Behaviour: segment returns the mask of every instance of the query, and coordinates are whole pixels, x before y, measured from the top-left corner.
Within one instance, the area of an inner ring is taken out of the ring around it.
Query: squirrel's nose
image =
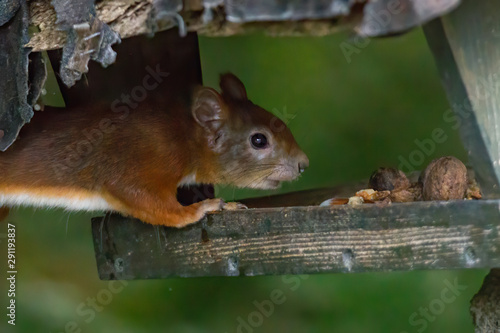
[[[305,170],[305,169],[309,167],[309,160],[307,156],[302,152],[298,159],[298,167],[299,173],[303,173]]]

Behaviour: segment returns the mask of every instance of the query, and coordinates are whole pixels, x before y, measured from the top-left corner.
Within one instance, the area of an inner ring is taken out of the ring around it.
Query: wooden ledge
[[[500,266],[500,200],[467,201],[399,203],[384,207],[365,205],[358,208],[343,206],[324,208],[315,206],[282,208],[254,209],[210,214],[200,222],[183,229],[157,227],[117,215],[110,215],[92,220],[92,229],[99,275],[101,279],[144,279],[178,277],[302,274],[330,272],[365,272],[426,269],[488,268]]]

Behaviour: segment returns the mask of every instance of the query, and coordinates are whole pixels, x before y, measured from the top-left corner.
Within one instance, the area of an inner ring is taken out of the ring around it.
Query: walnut
[[[392,168],[386,168],[382,167],[373,172],[369,180],[369,187],[377,191],[389,191],[406,189],[410,187],[410,182],[407,177],[403,171]]]
[[[468,184],[467,169],[463,163],[458,159],[452,156],[446,156],[434,160],[429,164],[421,176],[422,190],[423,200],[443,200],[464,199]]]

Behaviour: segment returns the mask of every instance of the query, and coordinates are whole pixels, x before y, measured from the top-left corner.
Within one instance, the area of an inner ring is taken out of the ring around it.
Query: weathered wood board
[[[101,279],[145,279],[174,277],[262,275],[273,274],[302,274],[336,272],[365,272],[424,269],[444,269],[500,267],[500,200],[467,201],[422,202],[394,204],[384,207],[366,204],[360,207],[340,206],[325,208],[315,206],[283,208],[253,209],[210,214],[200,222],[183,229],[150,226],[136,220],[114,215],[93,219],[92,226],[98,270]]]
[[[454,128],[459,128],[465,147],[469,154],[471,164],[474,169],[484,197],[489,198],[500,198],[500,92],[499,88],[500,62],[500,3],[496,1],[484,1],[464,0],[459,8],[447,15],[435,20],[423,27],[430,47],[434,55],[450,103],[454,110],[454,114],[445,112],[442,118]]]
[[[124,39],[133,36],[152,33],[151,14],[156,10],[155,3],[161,7],[175,8],[178,3],[182,9],[168,12],[169,19],[158,25],[159,31],[180,25],[182,30],[195,31],[202,35],[211,36],[224,36],[245,34],[258,32],[273,36],[290,36],[305,35],[324,36],[348,29],[353,30],[361,36],[372,37],[404,32],[427,21],[450,11],[459,5],[460,0],[425,1],[407,0],[402,2],[389,0],[368,1],[320,0],[252,1],[230,0],[179,0],[173,1],[131,0],[96,0],[96,15],[103,22],[107,24]],[[66,32],[59,29],[56,23],[56,14],[50,0],[30,0],[30,23],[37,27],[38,31],[34,31],[31,40],[27,45],[37,51],[56,49],[62,47],[66,41]]]

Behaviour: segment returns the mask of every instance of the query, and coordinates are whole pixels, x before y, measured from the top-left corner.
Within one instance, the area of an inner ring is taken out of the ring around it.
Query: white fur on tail
[[[105,199],[98,195],[75,195],[71,197],[67,197],[55,195],[36,194],[27,192],[18,192],[14,193],[6,193],[4,194],[0,193],[0,206],[6,206],[10,207],[17,206],[29,206],[51,208],[64,208],[68,210],[98,211],[101,210],[109,210],[112,208]]]

